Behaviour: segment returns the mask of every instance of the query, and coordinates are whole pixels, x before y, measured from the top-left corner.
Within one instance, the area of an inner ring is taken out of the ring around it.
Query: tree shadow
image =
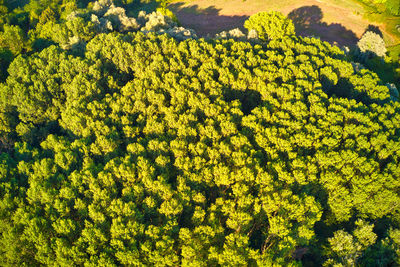
[[[297,34],[301,36],[318,36],[321,40],[326,41],[332,44],[336,44],[340,46],[352,46],[357,43],[358,39],[354,32],[337,23],[328,24],[322,21],[323,15],[321,8],[315,5],[310,6],[305,6],[295,9],[288,14],[288,18],[292,20],[295,26]]]
[[[146,13],[150,13],[156,11],[157,8],[160,7],[160,2],[158,1],[153,0],[149,1],[142,1],[136,0],[131,3],[127,5],[120,5],[124,7],[129,17],[138,17],[139,12],[141,11],[145,11]]]
[[[370,31],[371,32],[378,34],[381,38],[383,38],[383,34],[379,28],[378,26],[372,25],[370,23],[366,29],[363,34],[365,34],[365,33]]]
[[[219,14],[221,9],[218,9],[213,6],[208,7],[204,9],[199,7],[198,5],[184,6],[185,3],[181,2],[177,2],[172,4],[167,7],[174,12],[181,24],[185,27],[194,29],[200,37],[212,36],[223,31],[230,30],[236,28],[238,28],[244,31],[243,25],[248,16],[227,16]]]

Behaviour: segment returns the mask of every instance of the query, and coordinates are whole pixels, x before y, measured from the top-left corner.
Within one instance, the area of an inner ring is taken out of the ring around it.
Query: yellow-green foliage
[[[4,26],[3,24],[3,31],[0,31],[0,49],[8,49],[15,55],[17,55],[21,53],[24,48],[26,40],[25,39],[25,35],[24,33],[19,26],[9,25],[5,24]]]
[[[244,27],[250,31],[252,30],[256,30],[259,38],[262,40],[270,40],[280,38],[287,36],[291,36],[295,34],[295,30],[293,22],[281,13],[276,11],[272,11],[268,12],[260,12],[254,15],[250,16],[250,18],[244,22]]]
[[[170,10],[167,8],[157,8],[156,12],[158,12],[165,16],[169,17],[175,22],[179,25],[180,24],[178,19],[174,13]]]
[[[6,133],[14,138],[11,152],[0,154],[0,265],[107,266],[269,266],[273,265],[292,266],[299,264],[298,251],[307,251],[318,263],[362,263],[384,258],[389,265],[397,261],[400,191],[400,104],[390,100],[389,89],[370,71],[355,72],[340,50],[316,39],[294,37],[272,38],[269,42],[258,45],[230,40],[188,40],[179,42],[166,35],[135,33],[123,34],[99,34],[88,43],[82,56],[72,56],[55,45],[26,57],[19,57],[11,63],[7,82],[0,87],[0,107],[11,111],[1,114],[1,120],[7,122]],[[381,225],[380,235],[374,232],[373,223]]]
[[[373,32],[369,31],[365,32],[367,33],[364,33],[360,40],[358,41],[357,45],[361,52],[367,54],[371,54],[376,55],[380,57],[385,57],[387,50],[385,46],[385,42],[381,36]]]

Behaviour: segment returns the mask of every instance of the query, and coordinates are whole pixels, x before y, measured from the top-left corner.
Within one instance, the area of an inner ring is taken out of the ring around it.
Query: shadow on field
[[[340,46],[346,45],[347,46],[352,46],[357,43],[358,39],[354,32],[337,23],[328,24],[322,21],[323,15],[322,10],[316,4],[311,6],[305,6],[295,9],[288,14],[288,18],[292,20],[295,26],[297,33],[302,36],[318,36],[321,40],[326,41],[332,44],[336,44]]]
[[[187,6],[182,6],[186,3],[180,2],[174,3],[168,6],[169,9],[174,12],[178,19],[184,27],[191,28],[195,30],[200,37],[213,36],[218,33],[225,30],[230,30],[236,28],[238,28],[244,31],[244,26],[243,28],[244,21],[248,19],[248,16],[230,16],[220,15],[220,9],[218,9],[213,6],[203,9],[197,5]]]
[[[244,31],[243,25],[249,16],[243,15],[244,16],[236,15],[232,16],[220,15],[221,9],[217,9],[214,5],[203,9],[197,5],[185,6],[185,2],[178,2],[169,5],[169,9],[172,10],[184,27],[192,28],[197,32],[199,36],[204,37],[208,34],[212,36],[223,31],[238,28]],[[315,5],[310,6],[305,6],[295,9],[289,13],[288,17],[295,23],[296,31],[300,36],[318,36],[321,40],[326,41],[332,44],[351,46],[356,44],[358,39],[354,32],[345,28],[340,24],[335,23],[329,24],[322,22],[323,14],[321,8]]]

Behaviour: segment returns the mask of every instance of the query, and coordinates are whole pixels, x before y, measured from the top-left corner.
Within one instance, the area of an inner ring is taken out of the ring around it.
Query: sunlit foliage
[[[356,70],[341,50],[317,39],[296,37],[290,21],[277,14],[284,26],[275,30],[250,18],[247,27],[257,31],[260,40],[249,42],[227,39],[230,35],[245,39],[237,30],[216,40],[173,38],[161,31],[169,32],[159,14],[143,15],[137,21],[141,26],[131,33],[116,27],[127,15],[111,4],[105,6],[104,13],[76,12],[60,24],[55,10],[46,9],[40,14],[32,13],[42,31],[31,32],[32,42],[41,39],[51,41],[46,47],[24,53],[29,48],[3,43],[1,52],[8,63],[15,56],[0,83],[0,256],[0,265],[11,266],[255,266],[297,266],[311,262],[318,266],[369,266],[378,261],[387,265],[400,264],[400,105],[394,93],[369,69]],[[112,7],[116,20],[107,29],[106,14]],[[2,32],[24,37],[15,26]]]
[[[295,34],[295,30],[293,22],[281,13],[276,11],[269,12],[261,12],[251,16],[245,23],[244,26],[246,28],[250,31],[252,30],[256,30],[259,38],[262,40],[270,40],[284,37],[285,36],[291,36]]]

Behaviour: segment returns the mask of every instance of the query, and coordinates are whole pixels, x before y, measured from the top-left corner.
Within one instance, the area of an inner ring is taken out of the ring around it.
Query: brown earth
[[[224,30],[229,30],[235,28],[239,28],[243,30],[243,22],[251,15],[261,11],[276,10],[281,12],[293,20],[298,34],[302,36],[318,36],[322,40],[327,41],[333,44],[350,46],[355,44],[368,27],[372,27],[377,29],[380,25],[372,25],[360,15],[363,11],[362,7],[348,0],[307,0],[303,1],[295,0],[282,0],[274,2],[262,0],[195,0],[188,2],[174,2],[169,7],[176,15],[183,26],[194,29],[202,37],[208,35],[212,36]]]

